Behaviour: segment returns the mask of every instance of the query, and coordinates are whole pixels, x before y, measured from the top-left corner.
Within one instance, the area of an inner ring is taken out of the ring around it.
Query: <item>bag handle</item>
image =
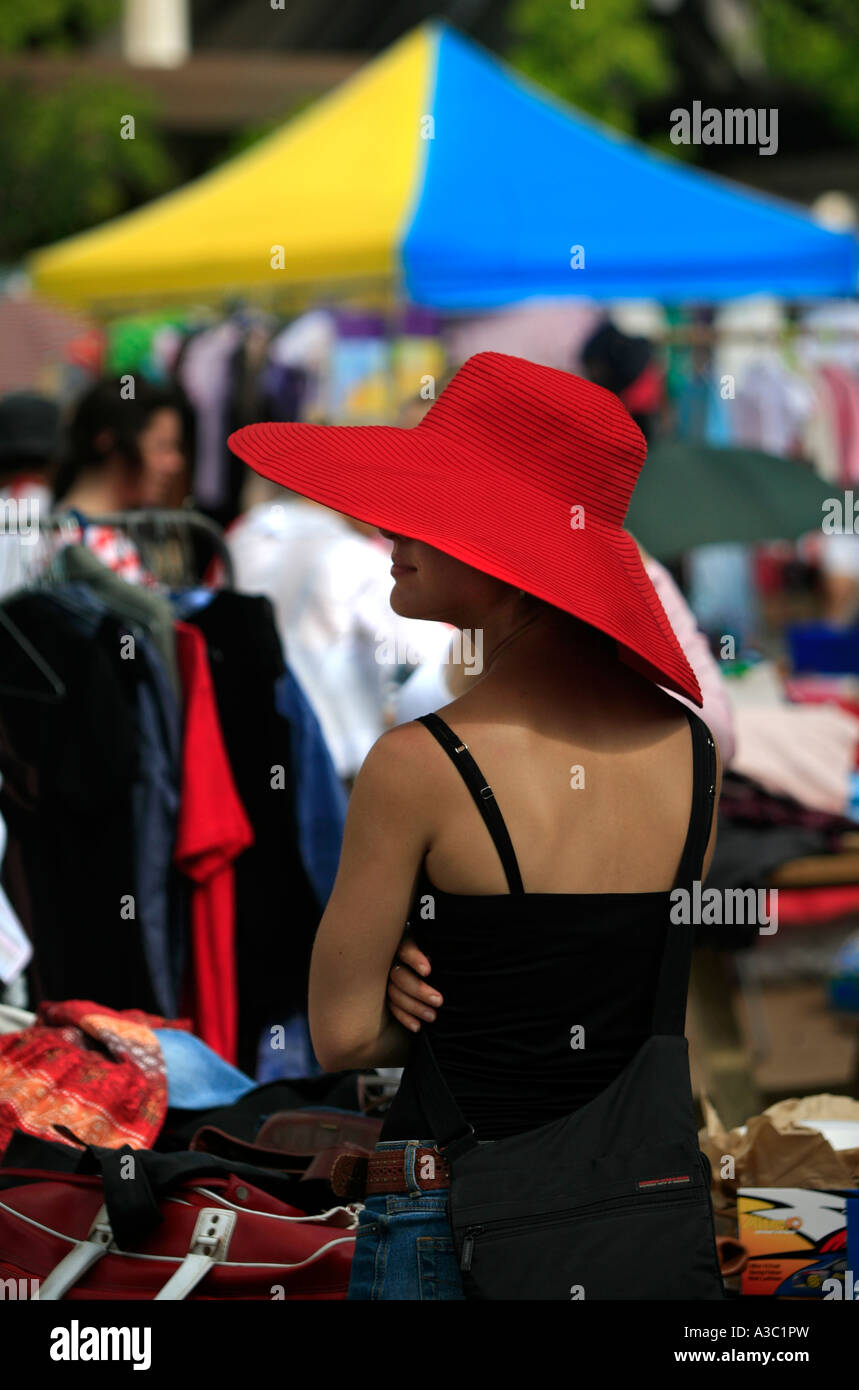
[[[251,1186],[259,1187],[289,1204],[296,1204],[297,1178],[203,1152],[164,1153],[150,1150],[136,1150],[127,1145],[117,1150],[87,1145],[64,1126],[54,1126],[82,1148],[77,1151],[74,1172],[101,1174],[108,1217],[117,1245],[131,1251],[164,1220],[160,1204],[177,1186],[189,1181],[212,1176],[244,1178]]]
[[[39,1301],[61,1301],[65,1295],[93,1265],[115,1246],[106,1207],[102,1206],[96,1215],[86,1240],[77,1242],[39,1286]]]
[[[439,1067],[427,1033],[422,1028],[415,1037],[413,1056],[418,1068],[417,1076],[420,1104],[440,1152],[450,1161],[476,1147],[478,1143],[474,1128],[464,1117]]]
[[[215,1263],[226,1260],[231,1238],[237,1222],[238,1213],[222,1208],[202,1208],[198,1214],[187,1254],[167,1282],[155,1296],[155,1301],[179,1301],[185,1299],[202,1280]],[[91,1267],[109,1252],[124,1253],[115,1240],[108,1220],[106,1206],[101,1206],[86,1240],[77,1242],[41,1284],[39,1291],[39,1301],[61,1301]]]

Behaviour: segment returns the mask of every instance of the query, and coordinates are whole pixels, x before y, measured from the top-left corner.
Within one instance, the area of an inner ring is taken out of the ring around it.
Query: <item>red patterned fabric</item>
[[[150,1148],[162,1127],[167,1107],[167,1079],[162,1053],[152,1028],[188,1026],[136,1010],[116,1011],[89,1001],[74,1000],[40,1005],[35,1023],[22,1031],[0,1035],[0,1153],[4,1152],[15,1129],[58,1142],[69,1142],[53,1126],[64,1125],[83,1142],[105,1147]]]

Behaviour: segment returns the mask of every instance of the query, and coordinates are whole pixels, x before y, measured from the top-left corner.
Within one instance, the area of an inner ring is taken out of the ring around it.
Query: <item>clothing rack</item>
[[[816,340],[822,343],[855,342],[859,337],[859,329],[789,323],[777,328],[760,328],[720,326],[707,323],[689,323],[646,334],[653,343],[668,346],[685,347],[708,346],[725,343],[780,345],[790,343],[798,339]]]
[[[200,583],[201,579],[190,575],[191,552],[187,543],[190,535],[195,532],[207,538],[217,559],[223,568],[223,580],[227,587],[234,587],[234,570],[231,557],[221,528],[210,518],[190,507],[174,509],[146,509],[121,511],[96,515],[87,514],[85,520],[88,525],[111,527],[125,532],[140,549],[142,555],[149,551],[150,557],[156,547],[173,537],[179,541],[186,566],[185,583]],[[78,524],[73,514],[64,515],[60,513],[49,516],[39,527],[59,533]]]

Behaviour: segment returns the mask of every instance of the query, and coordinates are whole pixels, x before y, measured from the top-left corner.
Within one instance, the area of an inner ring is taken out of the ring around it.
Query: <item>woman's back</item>
[[[525,633],[512,660],[498,664],[461,697],[437,711],[467,744],[493,790],[515,847],[527,893],[635,892],[671,889],[685,838],[692,787],[691,743],[683,706],[616,659],[606,660],[605,646],[593,634],[592,648],[579,632],[577,645],[569,651],[562,645],[529,645]],[[438,887],[457,893],[504,893],[507,887],[498,855],[456,770],[426,736],[426,803],[431,819],[425,867]]]
[[[594,1097],[621,1071],[650,1033],[652,1009],[675,883],[689,831],[693,797],[693,747],[686,709],[624,668],[593,667],[587,688],[560,701],[556,676],[526,670],[511,682],[486,683],[427,720],[425,789],[434,825],[410,912],[409,930],[432,964],[431,982],[445,1000],[428,1032],[442,1072],[480,1139],[522,1132],[574,1110]],[[386,1123],[382,1138],[430,1137],[409,1068]],[[477,804],[480,800],[494,802],[493,836]],[[473,790],[463,783],[470,755]]]

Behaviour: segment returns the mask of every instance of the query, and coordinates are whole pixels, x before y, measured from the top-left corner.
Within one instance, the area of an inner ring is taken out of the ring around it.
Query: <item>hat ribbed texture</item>
[[[647,450],[643,436],[616,396],[579,377],[504,354],[482,352],[467,360],[416,428],[265,423],[246,426],[230,436],[230,448],[259,473],[288,488],[360,520],[421,541],[555,605],[614,637],[630,663],[650,678],[701,703],[699,687],[642,564],[635,542],[621,526]],[[584,528],[571,527],[573,507],[584,507]]]

